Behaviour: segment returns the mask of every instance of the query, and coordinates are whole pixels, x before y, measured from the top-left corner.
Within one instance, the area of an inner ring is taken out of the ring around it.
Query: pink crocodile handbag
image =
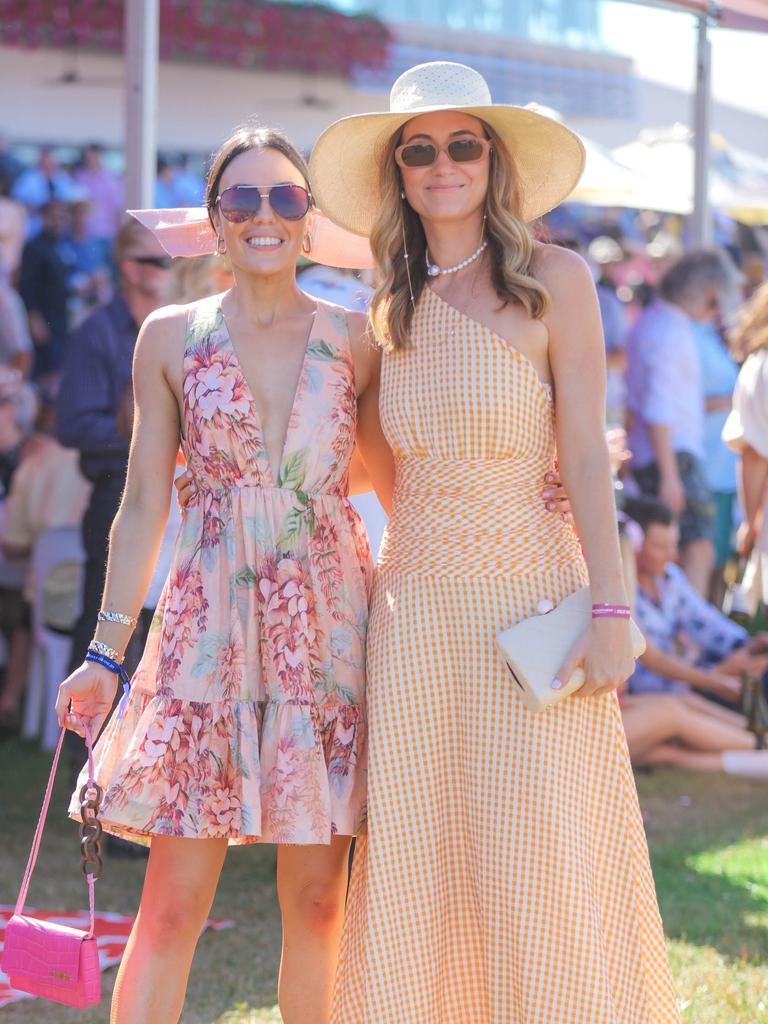
[[[97,814],[103,794],[94,779],[91,735],[86,727],[89,767],[89,780],[81,789],[81,869],[87,881],[89,891],[90,929],[85,931],[25,916],[23,912],[30,880],[36,862],[64,736],[63,729],[59,739],[29,859],[13,916],[6,926],[2,965],[12,987],[61,1004],[82,1008],[100,1001],[100,974],[98,952],[94,929],[94,885],[101,871],[100,845],[101,827]]]

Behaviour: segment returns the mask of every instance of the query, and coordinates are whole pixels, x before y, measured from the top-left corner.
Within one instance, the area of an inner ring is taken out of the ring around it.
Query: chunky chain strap
[[[103,789],[95,782],[92,749],[89,736],[87,744],[88,752],[89,779],[81,788],[79,796],[80,804],[81,823],[79,829],[81,856],[80,866],[82,874],[89,884],[98,880],[102,870],[101,848],[102,825],[97,816],[103,797]]]

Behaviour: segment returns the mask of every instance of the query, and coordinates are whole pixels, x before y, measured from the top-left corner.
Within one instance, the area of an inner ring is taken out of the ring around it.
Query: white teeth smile
[[[282,239],[275,237],[252,237],[246,240],[246,244],[251,247],[259,248],[268,247],[280,244],[282,244]]]

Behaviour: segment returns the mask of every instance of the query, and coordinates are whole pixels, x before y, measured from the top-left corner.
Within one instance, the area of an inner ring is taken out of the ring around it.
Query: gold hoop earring
[[[310,254],[312,250],[312,238],[310,232],[303,237],[301,247],[302,252],[306,255]]]
[[[218,256],[222,256],[226,254],[226,243],[222,235],[218,234],[217,235],[216,253]]]

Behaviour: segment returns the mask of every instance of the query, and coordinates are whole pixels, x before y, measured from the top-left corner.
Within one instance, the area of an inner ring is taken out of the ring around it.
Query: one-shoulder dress
[[[679,1021],[636,791],[616,695],[573,699],[535,716],[520,701],[494,642],[498,631],[533,613],[542,598],[556,603],[588,581],[580,546],[572,527],[545,509],[539,494],[555,455],[555,416],[551,391],[521,351],[424,288],[405,347],[383,356],[380,402],[382,425],[396,460],[395,497],[372,596],[368,662],[369,752],[368,826],[355,855],[332,1017],[333,1024],[673,1024]]]
[[[101,816],[106,831],[142,842],[154,835],[227,839],[232,843],[328,844],[334,834],[355,835],[363,811],[366,769],[365,653],[372,566],[365,528],[348,499],[348,471],[355,440],[356,400],[353,365],[344,309],[318,302],[295,395],[277,479],[273,478],[255,405],[221,311],[220,296],[190,305],[183,368],[183,449],[196,481],[196,497],[183,513],[173,561],[125,707],[113,715],[96,746],[96,778],[105,790]],[[73,796],[70,812],[76,817],[79,804]]]

